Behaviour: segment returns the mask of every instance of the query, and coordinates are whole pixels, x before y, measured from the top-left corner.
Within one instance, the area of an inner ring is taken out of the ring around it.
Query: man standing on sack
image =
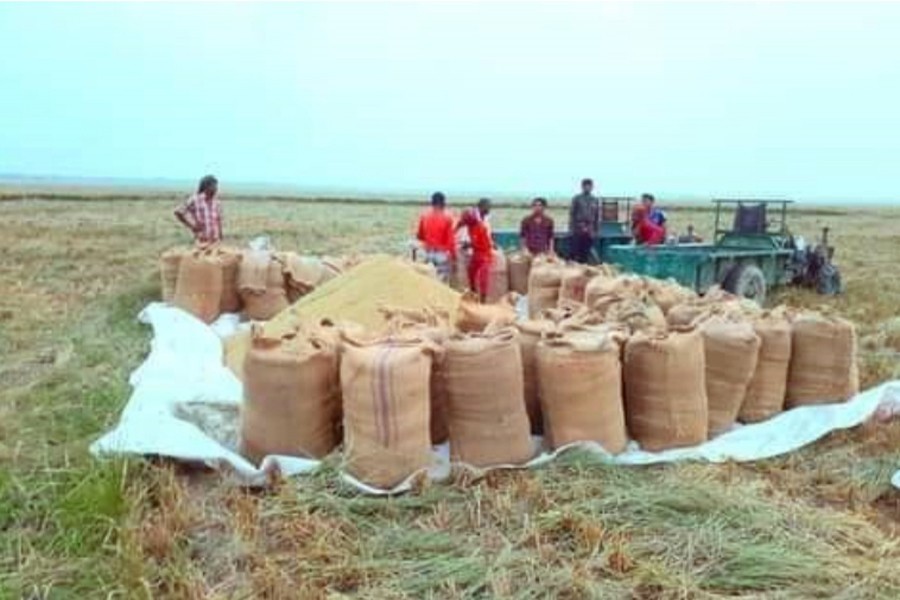
[[[569,228],[571,236],[571,259],[582,264],[589,262],[594,241],[599,237],[600,212],[599,201],[592,193],[594,185],[592,179],[586,178],[581,181],[581,193],[572,198],[570,210]]]
[[[221,205],[217,195],[218,185],[217,179],[211,175],[207,175],[200,180],[196,194],[192,195],[180,206],[174,211],[175,217],[186,227],[192,231],[196,244],[212,244],[222,241]]]

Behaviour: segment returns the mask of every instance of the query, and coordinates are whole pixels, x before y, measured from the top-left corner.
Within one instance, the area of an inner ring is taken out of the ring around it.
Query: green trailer
[[[787,223],[789,200],[713,200],[715,215],[715,227],[712,243],[680,243],[672,238],[662,245],[635,245],[630,232],[630,220],[620,218],[620,199],[609,199],[602,202],[603,219],[600,234],[594,245],[592,262],[612,263],[623,271],[663,279],[671,279],[702,294],[715,285],[763,304],[768,288],[789,284],[811,287],[824,294],[836,294],[842,290],[840,275],[832,260],[835,248],[828,246],[828,229],[824,228],[821,244],[809,246],[800,238],[790,234]],[[499,231],[494,233],[494,240],[499,249],[510,250],[519,248],[518,231]],[[570,258],[569,234],[558,234],[555,238],[557,253],[564,258]],[[630,214],[630,201],[625,199],[625,216]],[[732,213],[731,222],[726,228],[726,213]]]
[[[628,217],[632,200],[628,198],[603,198],[601,202],[601,220],[598,238],[594,241],[590,263],[595,264],[608,261],[608,251],[612,246],[629,244],[633,240],[630,230],[630,223]],[[520,246],[519,230],[496,230],[492,235],[495,245],[505,251],[511,251],[518,250]],[[565,259],[571,259],[571,235],[567,232],[557,232],[554,236],[554,247],[557,255]]]
[[[840,274],[831,262],[834,250],[827,245],[827,228],[823,232],[823,242],[811,248],[790,233],[787,226],[787,211],[790,200],[715,200],[715,229],[713,242],[680,244],[671,239],[664,245],[614,245],[607,249],[605,260],[625,271],[666,279],[670,278],[702,294],[715,285],[763,304],[768,288],[792,283],[816,288],[820,293],[835,294],[841,291]],[[723,228],[724,211],[734,212],[731,227]]]

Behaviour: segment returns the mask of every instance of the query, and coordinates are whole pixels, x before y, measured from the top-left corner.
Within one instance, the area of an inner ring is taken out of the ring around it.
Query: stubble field
[[[428,486],[412,494],[389,500],[361,497],[337,485],[333,465],[313,477],[282,483],[265,493],[224,485],[218,476],[159,461],[94,461],[86,446],[114,423],[129,393],[127,375],[147,353],[150,332],[135,321],[141,307],[158,297],[157,257],[162,250],[188,239],[170,217],[175,198],[24,200],[0,199],[0,238],[3,244],[0,293],[0,594],[5,597],[331,598],[618,598],[793,597],[900,598],[900,495],[888,482],[900,463],[900,424],[869,424],[833,435],[791,456],[749,464],[689,464],[647,468],[608,468],[576,455],[541,470],[495,474],[481,481]],[[792,229],[811,238],[829,224],[847,289],[844,296],[832,300],[796,290],[772,295],[771,300],[835,310],[859,323],[863,387],[900,376],[900,208],[808,208],[793,215]],[[267,233],[277,246],[307,253],[402,252],[418,209],[405,205],[310,202],[245,198],[226,202],[226,236],[236,244]],[[707,209],[670,207],[671,224],[680,229],[691,221],[701,233],[710,231],[712,215]],[[525,209],[503,208],[495,216],[498,225],[513,225]]]

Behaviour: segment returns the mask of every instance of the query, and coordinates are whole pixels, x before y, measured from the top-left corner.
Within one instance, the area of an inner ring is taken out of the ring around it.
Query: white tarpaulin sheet
[[[225,315],[210,327],[180,309],[154,302],[141,312],[139,319],[153,328],[150,356],[131,375],[132,394],[116,427],[91,445],[91,452],[96,455],[159,455],[206,465],[231,472],[240,484],[264,485],[273,469],[288,476],[311,472],[318,467],[319,461],[285,456],[268,456],[258,468],[236,452],[239,412],[242,395],[242,383],[223,364],[222,338],[234,332],[240,325],[235,315]],[[699,446],[653,453],[642,451],[634,443],[622,454],[610,456],[597,444],[582,443],[539,455],[524,467],[544,464],[573,446],[600,454],[612,464],[638,465],[687,460],[700,460],[712,462],[757,460],[784,454],[811,443],[832,431],[853,427],[865,421],[878,411],[882,414],[900,414],[900,380],[861,393],[846,403],[795,408],[762,423],[737,427]],[[435,463],[429,475],[440,479],[449,472],[448,449],[444,446],[435,449]],[[408,489],[409,481],[392,490],[373,489],[345,475],[346,481],[369,493],[392,493]],[[892,479],[893,486],[900,487],[899,470]]]

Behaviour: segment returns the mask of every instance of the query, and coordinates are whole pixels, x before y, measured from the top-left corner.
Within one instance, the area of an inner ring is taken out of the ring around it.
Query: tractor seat
[[[619,202],[616,200],[603,200],[601,204],[601,221],[606,222],[615,222],[619,220]]]
[[[738,203],[734,220],[733,232],[741,234],[764,234],[767,230],[767,219],[766,204],[762,203],[746,205],[742,203]]]

